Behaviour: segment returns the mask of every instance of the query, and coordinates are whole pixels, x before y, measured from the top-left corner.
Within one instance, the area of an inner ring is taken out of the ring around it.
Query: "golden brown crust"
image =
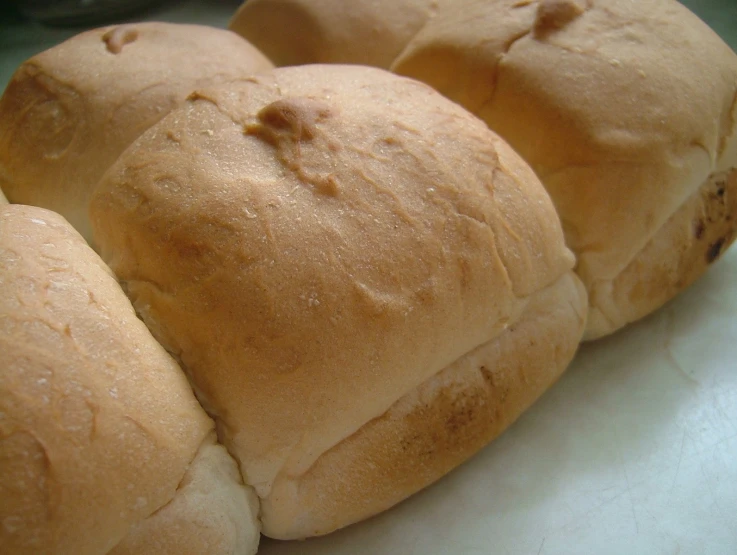
[[[534,2],[464,0],[442,6],[435,18],[417,35],[392,67],[396,71],[428,83],[478,115],[513,146],[540,176],[561,215],[568,243],[578,256],[578,272],[590,290],[617,278],[629,265],[643,268],[639,289],[664,280],[685,285],[692,277],[657,276],[662,259],[644,260],[654,251],[644,248],[680,207],[691,198],[711,174],[727,170],[737,162],[735,111],[737,107],[737,56],[706,25],[679,3],[666,0],[631,2],[624,0],[549,0]],[[591,337],[606,334],[659,306],[665,299],[661,291],[653,299],[642,297],[640,308],[607,306],[599,308],[600,291],[592,296]],[[672,286],[667,289],[669,298],[681,290]],[[603,310],[611,315],[606,321],[601,318]],[[620,280],[633,280],[633,273]]]
[[[573,357],[583,331],[587,307],[583,285],[571,272],[553,285],[534,295],[520,319],[495,339],[467,354],[394,403],[387,412],[367,423],[354,434],[324,453],[307,472],[299,476],[279,476],[270,496],[262,501],[263,510],[272,517],[263,533],[282,539],[291,539],[327,533],[385,510],[436,480],[463,462],[501,433],[557,379]],[[286,521],[290,523],[288,536],[282,535]]]
[[[91,234],[87,212],[88,199],[92,189],[104,172],[136,137],[185,99],[192,90],[209,82],[218,82],[271,68],[270,62],[252,46],[233,33],[203,26],[160,23],[136,23],[84,32],[28,60],[16,71],[0,101],[0,185],[12,202],[42,206],[60,212],[90,242]]]
[[[253,11],[246,5],[237,21],[246,37],[257,36],[264,48],[278,49],[280,59],[289,60],[293,50],[298,51],[299,61],[359,62],[385,67],[427,83],[477,115],[504,138],[532,165],[554,200],[566,232],[566,240],[579,259],[577,270],[592,294],[589,338],[604,335],[660,306],[666,299],[662,290],[652,297],[641,297],[639,307],[618,294],[618,302],[603,292],[613,280],[634,282],[633,266],[643,269],[637,289],[646,290],[653,283],[669,281],[669,299],[694,279],[690,269],[680,278],[658,274],[658,267],[672,267],[667,255],[655,255],[648,243],[664,241],[663,227],[709,177],[737,166],[737,57],[720,38],[681,4],[668,0],[494,0],[441,1],[421,26],[395,12],[401,5],[416,10],[416,2],[392,2],[392,9],[375,2],[366,3],[371,17],[353,18],[353,4],[324,10],[304,0],[256,0]],[[373,32],[384,33],[405,45],[397,59],[388,64],[385,56],[373,60],[361,40],[344,49],[340,30],[347,28],[357,37]],[[306,50],[273,34],[259,36],[260,28],[275,28],[306,16],[317,36]],[[414,34],[392,34],[405,23],[418,31]]]
[[[310,66],[276,70],[270,75],[197,92],[189,102],[142,136],[106,175],[92,201],[92,217],[103,254],[123,282],[139,313],[162,343],[182,361],[229,450],[238,457],[245,479],[265,499],[279,473],[300,474],[308,469],[320,455],[387,410],[397,400],[467,352],[490,341],[518,318],[531,296],[556,281],[574,265],[552,204],[530,169],[480,121],[423,85],[376,69],[342,66]],[[273,534],[290,535],[292,522],[269,528]]]
[[[250,0],[242,5],[229,23],[229,28],[248,40],[263,52],[276,66],[287,66],[320,63],[343,63],[362,64],[387,69],[409,41],[436,12],[439,0],[373,0],[369,2],[347,2],[343,0]]]
[[[151,514],[171,499],[184,472],[213,425],[195,399],[182,371],[145,328],[107,267],[61,216],[39,208],[16,205],[0,206],[0,417],[0,551],[4,554],[47,552],[77,554],[105,554],[126,534],[129,526]]]

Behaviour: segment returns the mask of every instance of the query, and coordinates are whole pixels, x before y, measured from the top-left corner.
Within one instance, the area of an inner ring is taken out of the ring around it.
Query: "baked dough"
[[[256,552],[259,537],[258,508],[254,491],[244,486],[233,459],[215,441],[214,424],[198,404],[183,372],[146,329],[108,268],[66,221],[46,209],[17,205],[0,205],[0,522],[0,554],[50,553],[75,555],[124,554],[236,553],[250,555]],[[183,539],[189,543],[190,551],[180,549]]]
[[[91,214],[101,252],[123,283],[138,312],[161,343],[182,362],[203,405],[217,421],[219,434],[260,498],[264,534],[282,539],[321,535],[386,509],[450,471],[498,434],[555,381],[572,357],[583,332],[586,298],[552,203],[530,168],[479,120],[423,84],[368,67],[319,65],[279,69],[270,74],[200,91],[137,140],[104,177],[92,199]]]
[[[735,238],[737,191],[737,56],[711,29],[681,4],[668,0],[545,0],[534,2],[462,0],[442,7],[435,18],[419,33],[392,66],[396,72],[423,80],[481,117],[493,129],[506,139],[537,172],[557,206],[569,245],[578,257],[577,272],[589,289],[591,309],[586,337],[592,339],[609,333],[652,312],[695,280]],[[717,216],[699,220],[693,210]]]
[[[104,172],[136,137],[182,102],[192,90],[210,82],[218,82],[272,68],[271,63],[251,45],[233,33],[203,26],[150,22],[107,27],[82,33],[24,62],[14,74],[0,102],[0,185],[11,202],[45,207],[61,214],[91,243],[91,231],[87,212],[90,193]]]
[[[423,81],[480,117],[531,165],[552,197],[561,218],[567,242],[578,258],[577,271],[590,293],[587,339],[602,337],[654,311],[697,279],[733,241],[736,227],[737,107],[737,56],[711,29],[680,3],[670,0],[439,0],[427,18],[416,0],[363,3],[356,14],[368,11],[371,17],[354,16],[354,4],[289,0],[252,0],[245,4],[230,26],[268,52],[279,51],[276,63],[368,63]],[[302,49],[277,33],[259,34],[259,30],[289,25],[308,17],[311,48]],[[369,35],[384,37],[398,55],[373,57]],[[357,37],[352,48],[343,48],[353,35]]]

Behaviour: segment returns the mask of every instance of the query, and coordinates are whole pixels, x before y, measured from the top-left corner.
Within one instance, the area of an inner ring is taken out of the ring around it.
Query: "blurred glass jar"
[[[122,18],[129,17],[165,2],[164,0],[26,0],[16,2],[18,10],[25,16],[48,25],[68,26],[89,25],[94,25],[118,21]]]

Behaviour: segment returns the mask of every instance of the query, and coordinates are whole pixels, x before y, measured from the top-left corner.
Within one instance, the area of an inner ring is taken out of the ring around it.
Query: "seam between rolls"
[[[149,325],[148,319],[139,311],[137,300],[130,293],[128,285],[132,282],[139,282],[148,284],[160,292],[168,294],[153,281],[141,279],[131,279],[120,282],[137,316],[143,323],[156,341],[177,364],[188,383],[195,399],[200,407],[214,424],[212,432],[215,436],[216,444],[224,447],[227,453],[235,463],[242,482],[245,487],[252,488],[259,502],[256,518],[260,526],[262,526],[261,513],[261,498],[258,494],[254,485],[250,483],[239,458],[222,436],[220,432],[221,427],[228,425],[217,413],[210,402],[197,386],[188,365],[182,359],[182,348],[166,340],[153,332],[160,326]],[[193,458],[187,466],[189,468],[207,439],[208,433],[201,443]],[[181,480],[177,490],[181,485]]]
[[[429,14],[424,22],[410,38],[406,41],[387,68],[391,73],[396,73],[395,69],[397,61],[403,57],[405,53],[415,40],[427,27],[431,21],[433,21],[439,10],[439,0],[435,0],[430,6]]]
[[[301,478],[308,474],[319,462],[325,454],[356,435],[368,424],[383,417],[402,399],[426,383],[435,378],[441,373],[461,360],[469,354],[489,343],[499,339],[504,333],[508,333],[526,312],[528,304],[533,296],[554,285],[570,271],[568,270],[551,283],[527,296],[517,298],[523,305],[514,319],[506,322],[496,335],[472,347],[450,362],[397,396],[389,403],[387,407],[378,414],[366,420],[354,430],[324,450],[315,459],[304,471],[298,474],[286,473],[286,463],[273,478],[272,484],[275,484],[281,480],[286,479],[295,482],[298,490],[302,487]],[[285,460],[289,460],[292,454],[291,450]],[[271,490],[268,496],[258,499],[268,499],[271,494]]]
[[[506,58],[514,45],[523,39],[533,34],[534,30],[534,23],[531,28],[511,38],[505,45],[503,50],[496,58],[493,69],[493,79],[491,85],[491,91],[489,97],[480,104],[479,107],[472,111],[473,115],[485,122],[484,118],[481,115],[495,100],[499,87],[500,67],[505,58]]]
[[[125,540],[135,526],[151,518],[172,504],[181,490],[183,489],[185,480],[192,465],[202,450],[206,443],[216,432],[212,428],[202,439],[197,448],[192,458],[186,466],[183,473],[178,482],[175,490],[170,499],[143,518],[131,524],[125,534],[107,553],[111,552]]]

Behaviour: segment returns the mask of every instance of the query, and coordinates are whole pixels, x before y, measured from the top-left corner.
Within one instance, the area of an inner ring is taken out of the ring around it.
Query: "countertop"
[[[259,553],[267,555],[450,554],[549,555],[737,555],[737,278],[737,248],[733,248],[693,287],[651,317],[604,340],[583,346],[565,376],[530,410],[499,439],[443,480],[380,516],[331,535],[302,542],[278,542],[264,539]],[[23,59],[76,33],[80,29],[54,29],[8,21],[0,23],[0,90]],[[212,0],[205,2],[180,2],[146,13],[146,18],[224,26],[238,2]],[[712,26],[733,48],[737,49],[737,2],[733,0],[691,0],[685,3]]]

